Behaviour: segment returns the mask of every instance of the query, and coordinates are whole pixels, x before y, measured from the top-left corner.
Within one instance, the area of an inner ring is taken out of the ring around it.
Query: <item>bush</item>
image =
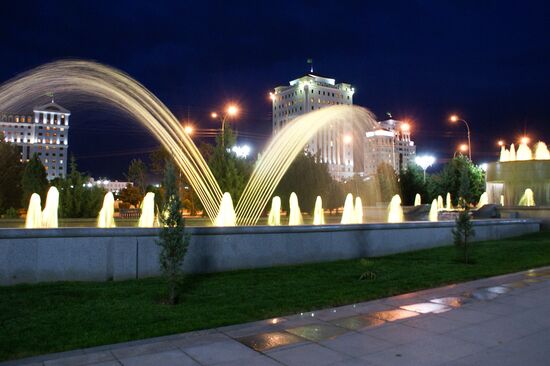
[[[10,207],[11,208],[7,209],[4,215],[4,218],[11,219],[16,219],[20,217],[17,209]]]

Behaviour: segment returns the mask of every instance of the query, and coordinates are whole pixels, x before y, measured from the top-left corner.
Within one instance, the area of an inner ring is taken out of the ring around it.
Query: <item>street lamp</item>
[[[462,155],[468,151],[468,144],[460,144],[459,146],[458,144],[457,150],[455,150],[453,157],[454,158],[456,157],[457,153],[460,153]]]
[[[234,117],[239,113],[239,108],[235,104],[231,104],[226,107],[225,112],[221,114],[221,116],[216,112],[211,112],[211,117],[214,119],[220,118],[221,122],[221,137],[222,147],[224,147],[225,123],[227,118]]]
[[[420,166],[423,170],[424,174],[424,182],[426,182],[426,170],[435,163],[435,156],[425,155],[423,156],[417,156],[415,159],[415,163]]]
[[[194,131],[194,128],[190,125],[188,125],[184,127],[184,131],[187,135],[191,135]]]
[[[453,115],[449,118],[451,122],[459,122],[459,121],[463,122],[466,126],[467,130],[468,142],[468,153],[470,161],[472,160],[471,143],[471,138],[470,129],[469,125],[466,120],[460,118],[456,115]]]

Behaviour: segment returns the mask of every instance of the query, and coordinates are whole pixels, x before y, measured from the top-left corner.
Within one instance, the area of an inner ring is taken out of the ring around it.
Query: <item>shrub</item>
[[[471,239],[475,234],[471,220],[471,218],[468,210],[463,210],[459,215],[456,220],[456,225],[452,232],[454,239],[454,243],[459,253],[459,260],[465,263],[471,263],[471,250],[472,244]]]

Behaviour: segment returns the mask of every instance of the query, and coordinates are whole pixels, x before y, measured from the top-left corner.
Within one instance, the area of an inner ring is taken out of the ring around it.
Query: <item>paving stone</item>
[[[416,317],[405,321],[401,324],[408,326],[416,328],[439,334],[443,334],[448,332],[468,325],[468,324],[454,320],[436,316],[425,316],[421,317]]]
[[[375,338],[389,342],[395,345],[409,343],[416,341],[419,339],[433,335],[434,333],[421,329],[408,326],[401,323],[390,323],[380,327],[366,330],[361,333],[366,334]]]
[[[339,319],[333,319],[330,323],[335,325],[339,327],[345,328],[351,330],[364,330],[370,328],[376,327],[385,324],[385,321],[377,318],[371,317],[364,315],[355,315],[355,316]]]
[[[329,349],[316,344],[309,344],[301,346],[295,347],[283,350],[270,351],[269,356],[279,361],[285,365],[292,366],[319,366],[330,365],[348,358],[343,354]]]
[[[331,349],[347,355],[357,357],[382,350],[393,346],[392,343],[364,334],[352,332],[341,336],[334,339],[322,341],[320,344]]]
[[[258,334],[240,338],[236,339],[240,342],[256,351],[260,351],[261,352],[278,347],[285,346],[291,344],[299,343],[307,341],[305,339],[297,336],[293,334],[286,332],[283,331],[279,332],[273,332]]]
[[[172,350],[168,351],[148,354],[119,359],[120,362],[125,366],[198,366],[200,365],[180,350]]]
[[[153,342],[155,343],[142,344],[142,345],[130,347],[113,349],[111,352],[118,359],[141,355],[146,354],[159,352],[167,350],[175,349],[177,347],[171,342]]]
[[[415,342],[393,347],[383,351],[363,356],[362,359],[377,365],[385,365],[389,366],[396,365],[420,365],[424,366],[439,365],[470,355],[484,348],[481,346],[466,342],[442,335],[435,335],[421,338]]]
[[[104,351],[100,352],[86,354],[60,358],[59,359],[49,360],[44,362],[44,366],[72,366],[85,365],[107,361],[116,360],[112,353],[108,351]]]
[[[327,339],[331,339],[348,332],[349,330],[339,327],[326,323],[328,324],[317,324],[287,329],[285,330],[288,332],[311,341],[315,341],[315,342]]]
[[[248,358],[243,363],[243,360],[239,360],[219,363],[216,364],[216,366],[281,366],[280,363],[267,356],[259,355],[254,357]]]
[[[497,315],[473,310],[462,308],[451,311],[438,314],[436,315],[453,320],[459,321],[460,322],[474,324],[492,319],[498,316]]]
[[[212,364],[227,361],[231,361],[240,360],[256,356],[256,352],[240,343],[234,340],[226,341],[181,348],[184,352],[200,363],[209,365]]]

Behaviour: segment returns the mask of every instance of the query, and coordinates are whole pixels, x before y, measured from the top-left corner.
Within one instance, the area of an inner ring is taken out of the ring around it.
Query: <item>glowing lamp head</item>
[[[194,130],[192,126],[188,125],[184,127],[184,132],[189,135],[193,133]]]
[[[272,101],[275,101],[275,97],[276,98],[274,94],[271,92],[270,91],[269,96]]]
[[[503,144],[505,144],[503,140],[499,140],[498,142],[498,146],[502,146],[501,147],[505,145]]]
[[[434,156],[426,155],[422,156],[417,156],[415,159],[415,163],[421,167],[422,169],[426,170],[426,169],[434,164],[436,159],[435,158]]]
[[[459,119],[460,118],[456,115],[451,115],[449,119],[452,122],[457,122]]]
[[[487,171],[488,165],[487,163],[483,163],[478,166],[485,172]]]
[[[237,106],[235,105],[229,105],[227,108],[227,114],[230,116],[236,116],[238,114],[239,110]]]
[[[468,151],[468,145],[466,144],[463,144],[459,145],[459,150],[460,152],[464,152]]]
[[[211,115],[211,117],[215,119],[216,117],[217,119],[218,115],[216,112],[212,112]]]
[[[530,142],[530,138],[526,136],[523,136],[520,141],[523,144],[528,144]]]
[[[352,142],[352,136],[350,135],[345,135],[343,138],[343,142],[346,144],[348,144]]]
[[[402,123],[400,127],[403,132],[409,132],[411,128],[410,124],[406,122],[404,123]]]

